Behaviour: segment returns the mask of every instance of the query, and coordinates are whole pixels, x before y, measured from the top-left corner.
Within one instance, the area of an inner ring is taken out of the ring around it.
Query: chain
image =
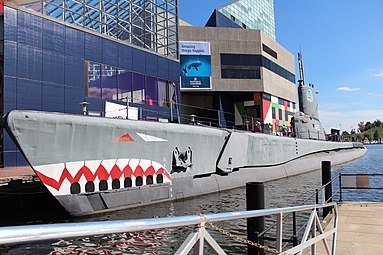
[[[287,253],[281,252],[274,248],[269,247],[252,241],[233,234],[221,228],[216,226],[210,221],[201,213],[198,215],[202,217],[206,220],[206,223],[214,229],[222,234],[227,236],[240,242],[251,245],[259,249],[262,249],[266,251],[267,252],[275,254],[281,254],[288,255]]]

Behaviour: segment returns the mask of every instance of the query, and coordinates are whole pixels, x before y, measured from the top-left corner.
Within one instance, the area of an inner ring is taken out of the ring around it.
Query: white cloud
[[[366,110],[344,111],[331,111],[327,110],[319,110],[319,117],[326,131],[326,132],[330,132],[330,128],[340,128],[349,132],[352,128],[357,129],[358,128],[357,124],[362,121],[366,122],[368,121],[372,122],[377,119],[381,119],[383,115],[383,109],[371,110]]]
[[[383,77],[383,71],[380,72],[375,74],[374,73],[374,77]]]
[[[383,94],[379,94],[373,93],[369,92],[371,93],[368,93],[368,96],[377,97],[382,97],[383,95]]]
[[[360,89],[361,88],[357,88],[343,87],[338,87],[337,90],[340,91],[351,91],[349,92],[355,91],[359,91]]]

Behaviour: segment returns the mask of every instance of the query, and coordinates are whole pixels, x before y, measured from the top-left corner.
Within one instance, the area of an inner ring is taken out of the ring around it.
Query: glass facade
[[[218,11],[237,24],[242,27],[246,29],[260,29],[266,33],[276,41],[275,29],[274,6],[273,0],[237,0],[222,7],[218,9]]]
[[[97,114],[105,111],[105,101],[126,102],[126,98],[130,98],[132,106],[140,109],[140,118],[153,120],[164,119],[171,119],[170,99],[172,101],[174,87],[177,87],[175,101],[178,97],[179,62],[175,60],[114,40],[105,36],[100,36],[71,24],[64,24],[53,19],[47,19],[35,13],[5,6],[3,15],[0,20],[0,27],[4,28],[3,46],[4,54],[3,85],[1,106],[4,114],[14,109],[69,113],[70,114],[82,114],[80,102],[85,101],[89,103],[88,110],[93,113]],[[28,165],[26,160],[8,135],[4,131],[0,154],[3,158],[4,167]]]
[[[170,81],[124,69],[93,62],[87,62],[87,78],[86,97],[95,98],[111,101],[119,101],[126,102],[127,100],[131,103],[138,104],[142,104],[150,106],[154,106],[169,107],[171,99],[175,105],[176,100],[169,97],[179,92],[174,90],[176,90],[175,81]]]
[[[178,57],[178,0],[40,0],[35,2],[26,4],[21,6],[44,14],[71,24],[74,24],[88,29],[156,52],[162,55],[177,59]]]

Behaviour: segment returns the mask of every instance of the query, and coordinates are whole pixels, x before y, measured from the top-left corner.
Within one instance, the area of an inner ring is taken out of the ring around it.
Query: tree
[[[364,128],[365,126],[365,131],[371,129],[373,127],[372,123],[368,121],[368,123],[367,121],[365,125]]]
[[[374,126],[375,127],[381,127],[382,126],[382,122],[378,119],[376,121],[375,120],[373,124]]]
[[[375,130],[373,137],[374,137],[374,140],[378,141],[380,137],[378,130]]]
[[[360,133],[359,132],[356,136],[357,141],[361,141],[362,139],[362,137]]]
[[[342,137],[343,139],[341,140],[345,140],[349,141],[350,139],[350,135],[347,131],[343,131],[342,133]]]
[[[358,128],[361,133],[364,132],[365,128],[364,122],[359,122],[358,124]]]
[[[371,142],[370,138],[371,140],[371,138],[369,133],[364,133],[364,139],[366,139],[366,138]]]

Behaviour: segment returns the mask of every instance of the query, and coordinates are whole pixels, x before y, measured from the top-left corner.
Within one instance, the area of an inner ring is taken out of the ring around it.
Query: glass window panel
[[[118,100],[125,101],[127,100],[125,99],[129,99],[129,102],[132,102],[132,73],[126,70],[119,70],[118,81]]]
[[[38,3],[34,3],[22,5],[22,7],[27,9],[35,11],[41,13],[42,11],[42,3],[40,2],[36,2]]]
[[[147,76],[146,79],[146,104],[149,105],[158,105],[158,101],[157,86],[157,79],[153,77]]]
[[[86,3],[87,4],[94,7],[99,7],[99,5],[100,1],[98,0],[87,0]]]
[[[117,100],[117,69],[109,66],[102,66],[102,97],[103,99],[112,100]]]
[[[90,62],[88,66],[88,97],[102,98],[101,97],[101,65],[99,64]]]
[[[136,103],[141,104],[145,102],[145,76],[141,74],[135,73],[133,73],[133,81],[132,85],[133,99],[133,103]]]
[[[158,100],[158,105],[163,107],[167,107],[168,104],[166,103],[170,100],[168,100],[168,95],[167,82],[164,80],[158,79],[157,82]]]
[[[63,16],[63,12],[64,12],[61,6],[52,5],[50,4],[44,3],[44,12],[45,14],[55,18],[61,20]]]
[[[175,82],[169,82],[169,102],[171,102],[172,106],[175,107],[176,107],[177,97],[177,92],[176,87],[177,87]]]

